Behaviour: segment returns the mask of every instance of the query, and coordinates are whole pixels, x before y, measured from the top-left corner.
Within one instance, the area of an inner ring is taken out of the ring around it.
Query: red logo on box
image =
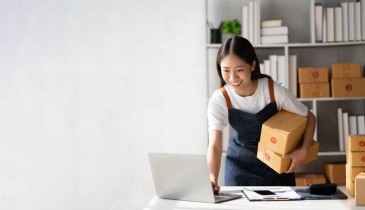
[[[317,71],[313,71],[315,72],[312,72],[312,77],[314,78],[318,78],[319,77],[319,73]]]
[[[277,142],[276,138],[274,137],[273,137],[269,140],[274,144],[278,143]]]
[[[266,153],[265,154],[265,159],[269,161],[270,161],[270,155]]]
[[[359,144],[360,147],[365,147],[365,141],[360,141]]]
[[[352,85],[351,84],[347,84],[345,87],[345,88],[347,91],[351,91],[352,89]]]

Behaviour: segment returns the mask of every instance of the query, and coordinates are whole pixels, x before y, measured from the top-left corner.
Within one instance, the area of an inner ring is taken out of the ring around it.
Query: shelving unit
[[[284,24],[289,27],[289,43],[285,44],[261,45],[254,45],[261,64],[262,59],[272,54],[284,55],[286,59],[286,68],[282,70],[286,72],[287,79],[289,74],[288,65],[288,59],[289,55],[297,55],[297,67],[307,67],[311,66],[316,67],[325,66],[331,69],[331,64],[338,63],[358,62],[362,64],[363,69],[365,58],[365,41],[345,42],[319,43],[314,43],[314,22],[311,16],[313,13],[312,6],[316,3],[321,3],[328,6],[334,6],[339,5],[341,1],[325,0],[260,0],[260,12],[261,20],[278,19],[282,19]],[[345,152],[339,150],[337,115],[337,108],[342,107],[347,110],[353,115],[365,114],[365,97],[337,98],[314,98],[298,99],[315,112],[317,119],[317,139],[320,144],[320,150],[318,160],[303,167],[300,171],[323,172],[322,166],[323,162],[332,161],[345,161]],[[237,19],[242,22],[242,6],[247,4],[248,0],[206,0],[206,19],[218,26],[219,22],[228,19]],[[206,49],[207,55],[208,99],[215,90],[219,88],[219,79],[217,75],[215,63],[216,55],[221,44],[209,44],[209,29],[207,29],[207,42]],[[224,136],[224,147],[226,148],[229,134]]]

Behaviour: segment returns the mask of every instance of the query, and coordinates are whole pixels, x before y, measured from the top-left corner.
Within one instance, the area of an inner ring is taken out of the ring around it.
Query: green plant
[[[239,35],[241,32],[241,24],[237,21],[239,20],[236,19],[232,20],[226,20],[222,23],[221,28],[221,32],[227,34],[232,34]]]

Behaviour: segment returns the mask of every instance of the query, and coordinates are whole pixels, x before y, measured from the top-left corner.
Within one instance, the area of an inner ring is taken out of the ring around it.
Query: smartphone
[[[275,195],[275,193],[269,190],[254,190],[254,192],[259,194],[262,195]]]

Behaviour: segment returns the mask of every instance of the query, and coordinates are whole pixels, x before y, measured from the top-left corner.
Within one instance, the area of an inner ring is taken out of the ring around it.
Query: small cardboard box
[[[359,173],[364,172],[365,172],[365,166],[363,167],[358,167],[349,165],[351,164],[346,164],[346,178],[352,180],[350,181],[355,181],[355,178]]]
[[[347,78],[362,77],[362,71],[361,64],[359,63],[340,63],[336,64],[332,64],[332,78]]]
[[[322,174],[296,174],[295,177],[296,182],[296,186],[308,186],[312,184],[325,184],[326,182],[325,176]]]
[[[355,179],[355,192],[356,198],[355,198],[357,207],[358,206],[364,206],[365,204],[365,173],[361,173],[357,175]]]
[[[346,161],[349,165],[354,166],[359,166],[364,167],[365,165],[365,152],[356,152],[346,151]]]
[[[346,178],[346,190],[348,194],[349,195],[353,197],[355,196],[355,181],[353,181],[349,179]]]
[[[263,142],[260,141],[258,145],[257,158],[269,166],[278,173],[280,174],[286,172],[289,168],[291,163],[291,159],[289,158],[282,158],[282,155],[276,153],[272,151],[266,147],[267,143]],[[307,157],[303,163],[307,163],[316,160],[318,156],[319,145],[318,142],[313,140],[309,151]]]
[[[270,150],[281,155],[286,154],[294,149],[301,140],[307,123],[307,118],[287,111],[281,110],[269,119],[263,123],[262,128],[260,139],[261,142],[265,143],[265,147]]]
[[[304,83],[299,85],[300,91],[300,97],[303,98],[309,98],[326,97],[330,97],[330,84],[327,82],[323,82],[325,83]]]
[[[349,78],[345,79],[332,79],[331,82],[331,89],[332,97],[352,97],[365,96],[365,78]]]
[[[329,183],[340,185],[345,185],[346,183],[346,163],[326,163],[324,164],[325,170],[325,174]]]
[[[350,151],[365,151],[365,135],[349,135],[347,138],[347,143],[349,152]]]
[[[315,83],[322,82],[320,83],[327,82],[325,83],[329,82],[328,72],[328,68],[326,67],[301,67],[299,68],[298,69],[298,77],[299,83]]]

